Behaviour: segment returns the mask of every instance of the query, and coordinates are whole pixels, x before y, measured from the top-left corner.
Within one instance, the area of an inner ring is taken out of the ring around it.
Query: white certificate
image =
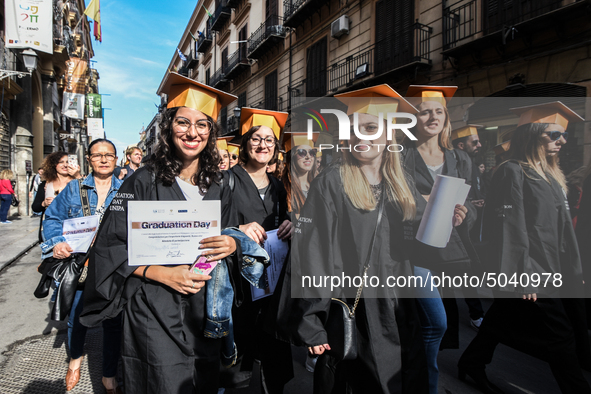
[[[64,220],[63,225],[63,234],[69,246],[73,249],[72,253],[86,253],[88,250],[93,240],[99,225],[99,215],[93,215],[91,216],[86,216]]]
[[[416,236],[417,240],[428,245],[439,248],[444,248],[449,241],[453,227],[453,220],[455,205],[458,204],[463,205],[470,190],[470,185],[466,184],[464,179],[440,175],[437,175],[425,210]]]
[[[221,209],[219,201],[128,201],[128,262],[129,266],[180,264],[192,264],[203,250],[199,249],[201,239],[221,235]]]
[[[251,285],[251,293],[253,301],[269,296],[273,294],[280,276],[281,271],[288,253],[288,242],[282,240],[277,237],[277,230],[266,231],[267,237],[264,243],[264,248],[267,252],[270,258],[270,265],[266,270],[268,282],[268,287],[264,289],[257,288]]]

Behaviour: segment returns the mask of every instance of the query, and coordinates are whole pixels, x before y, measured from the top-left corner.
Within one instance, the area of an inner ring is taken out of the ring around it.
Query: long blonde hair
[[[416,205],[414,197],[407,183],[398,152],[390,152],[386,149],[384,149],[380,171],[382,175],[385,186],[385,192],[388,199],[399,206],[403,215],[403,220],[411,220],[415,218],[416,214]],[[376,208],[378,201],[375,200],[369,182],[361,170],[357,161],[350,152],[344,150],[342,153],[342,164],[340,168],[340,173],[343,183],[345,192],[355,207],[359,209],[370,211]]]
[[[13,171],[9,169],[7,169],[0,172],[0,179],[4,179],[11,180],[13,179],[14,175]]]
[[[445,122],[442,131],[438,135],[438,144],[442,151],[449,150],[453,149],[453,146],[451,142],[451,137],[452,129],[449,112],[446,105],[442,105],[445,115]],[[421,102],[417,107],[420,111]],[[416,126],[411,131],[416,132]]]
[[[555,179],[566,192],[567,189],[565,177],[559,165],[559,155],[547,156],[545,148],[542,142],[542,134],[550,124],[544,123],[529,123],[518,127],[513,133],[510,148],[508,154],[510,159],[517,160],[522,166],[526,166],[531,168],[543,179],[550,183],[550,179],[548,179],[548,175]]]

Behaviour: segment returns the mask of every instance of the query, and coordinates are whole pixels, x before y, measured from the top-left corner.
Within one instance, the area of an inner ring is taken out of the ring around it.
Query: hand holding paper
[[[442,248],[446,246],[450,238],[453,227],[454,208],[458,204],[463,205],[470,190],[470,185],[466,184],[464,179],[446,176],[438,175],[436,179],[416,236],[417,240],[430,246]]]

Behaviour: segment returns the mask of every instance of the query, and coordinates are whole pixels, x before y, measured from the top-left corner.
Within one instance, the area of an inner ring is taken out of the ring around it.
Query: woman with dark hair
[[[65,187],[71,180],[76,179],[80,177],[80,167],[69,164],[68,159],[68,153],[61,151],[49,154],[44,160],[42,165],[44,181],[39,184],[38,190],[32,205],[32,210],[38,213],[42,213],[40,220],[39,241],[43,243],[42,225],[44,218],[43,214],[53,200]]]
[[[84,216],[85,212],[81,202],[81,189],[87,190],[89,210],[91,215],[99,215],[99,223],[122,182],[113,175],[117,159],[115,146],[111,141],[104,139],[96,139],[89,145],[87,160],[93,171],[81,182],[72,181],[62,188],[62,192],[58,194],[45,212],[45,218],[43,225],[44,241],[41,246],[44,258],[64,259],[69,258],[73,250],[67,242],[63,235],[63,224],[65,220]],[[68,344],[70,359],[67,373],[65,378],[67,391],[72,390],[79,381],[87,328],[80,323],[79,319],[83,306],[83,298],[84,288],[79,287],[75,294],[68,321]],[[120,350],[121,320],[118,316],[110,320],[103,321],[103,377],[102,381],[108,393],[113,394],[121,392],[117,385],[116,376]]]
[[[239,156],[240,164],[231,168],[235,176],[235,187],[233,193],[233,204],[238,217],[239,229],[255,241],[262,245],[267,237],[266,231],[277,230],[277,235],[280,239],[287,240],[291,238],[291,222],[287,213],[287,201],[285,189],[279,180],[267,172],[267,164],[277,159],[279,152],[279,134],[287,119],[287,113],[243,107],[241,113],[242,137]],[[284,385],[293,377],[293,369],[290,344],[275,339],[272,330],[266,323],[269,316],[270,299],[278,294],[253,301],[249,284],[242,280],[245,291],[243,304],[233,311],[236,344],[238,349],[238,364],[225,374],[222,379],[222,386],[228,388],[248,387],[252,374],[254,359],[260,360],[261,384],[264,393],[282,393]]]
[[[171,72],[167,77],[163,90],[168,96],[168,108],[163,114],[158,145],[152,158],[123,184],[107,213],[99,231],[90,261],[87,287],[93,290],[86,294],[82,322],[90,326],[123,312],[123,338],[122,357],[126,393],[175,393],[216,393],[223,339],[205,336],[205,323],[216,317],[210,314],[206,302],[205,291],[201,291],[211,277],[194,273],[188,265],[160,265],[132,266],[128,264],[127,213],[129,201],[194,201],[219,200],[221,205],[221,229],[236,224],[232,217],[231,193],[227,179],[219,169],[219,156],[215,140],[219,131],[215,121],[222,107],[234,101],[236,97]],[[237,249],[236,240],[224,235],[203,239],[195,248],[195,255],[202,254],[209,259],[220,260],[232,255]],[[239,257],[237,252],[231,260],[225,259],[224,265],[234,262]]]
[[[477,335],[464,352],[458,363],[460,380],[469,375],[484,393],[497,393],[502,392],[487,379],[484,367],[491,362],[495,348],[499,342],[548,362],[562,393],[591,393],[591,389],[581,371],[581,366],[590,367],[589,344],[582,299],[584,290],[581,262],[566,200],[566,182],[559,165],[559,151],[566,142],[568,122],[581,121],[581,117],[559,102],[512,109],[520,116],[519,125],[512,135],[508,160],[499,166],[494,173],[484,212],[485,238],[489,245],[486,271],[499,274],[499,285],[495,290],[495,301],[487,312]],[[509,279],[501,286],[501,274]]]

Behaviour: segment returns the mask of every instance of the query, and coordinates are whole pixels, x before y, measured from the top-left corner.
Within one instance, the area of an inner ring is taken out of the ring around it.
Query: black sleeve
[[[39,185],[35,198],[33,202],[32,207],[33,212],[38,212],[36,213],[44,212],[46,208],[42,206],[42,204],[45,198],[45,189],[46,181],[42,181]]]

